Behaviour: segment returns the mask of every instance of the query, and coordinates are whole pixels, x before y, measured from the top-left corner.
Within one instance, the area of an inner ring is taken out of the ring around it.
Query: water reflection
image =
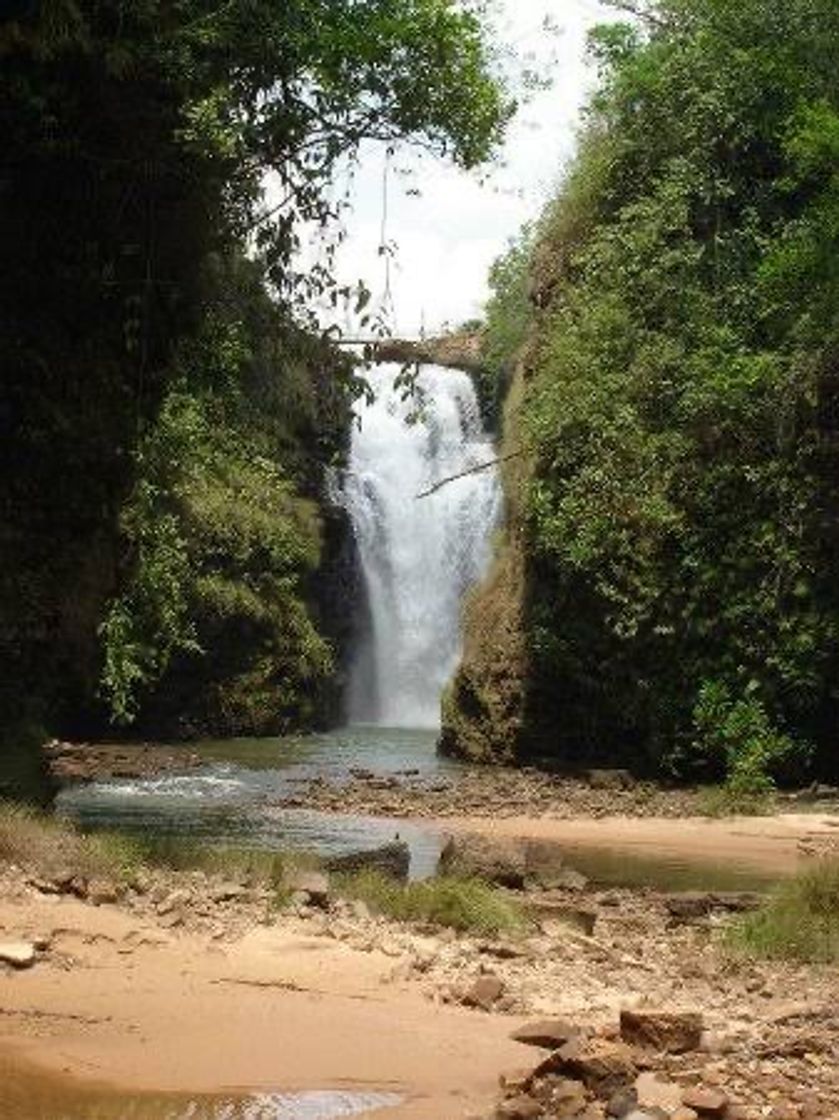
[[[316,1090],[293,1093],[223,1094],[130,1093],[99,1086],[88,1086],[74,1079],[10,1062],[0,1062],[0,1116],[5,1120],[336,1120],[343,1117],[367,1115],[397,1105],[401,1099],[393,1093],[334,1090]]]

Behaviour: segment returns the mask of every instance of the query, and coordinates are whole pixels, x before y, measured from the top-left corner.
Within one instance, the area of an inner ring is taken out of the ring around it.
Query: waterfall
[[[417,380],[418,396],[403,399],[404,391],[393,386],[401,366],[382,363],[368,374],[375,401],[357,405],[349,463],[341,498],[352,522],[368,597],[370,633],[360,636],[351,671],[348,710],[350,721],[409,727],[438,727],[440,695],[459,659],[461,636],[460,616],[464,594],[484,573],[490,557],[491,533],[500,514],[500,490],[495,467],[452,481],[433,494],[418,500],[417,495],[440,481],[493,459],[494,448],[483,427],[474,386],[466,373],[433,366],[422,366]]]

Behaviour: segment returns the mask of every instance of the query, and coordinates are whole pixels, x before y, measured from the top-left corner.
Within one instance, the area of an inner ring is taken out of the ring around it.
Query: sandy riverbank
[[[518,839],[554,844],[568,851],[568,861],[573,864],[574,850],[619,851],[661,861],[692,862],[700,866],[749,867],[770,876],[794,873],[815,856],[832,853],[839,849],[839,814],[782,813],[774,816],[718,818],[691,817],[682,819],[663,818],[607,817],[596,819],[559,819],[516,816],[497,819],[482,817],[447,818],[436,823],[440,829],[452,833],[468,831],[502,839]]]
[[[221,943],[185,932],[175,935],[113,907],[95,908],[72,899],[27,897],[16,902],[0,901],[0,930],[6,935],[29,935],[49,941],[49,950],[32,970],[0,973],[0,1051],[57,1071],[138,1090],[315,1089],[391,1090],[406,1097],[402,1106],[378,1114],[408,1120],[438,1120],[467,1114],[492,1100],[499,1070],[520,1057],[520,1048],[508,1040],[511,1020],[438,1004],[424,997],[416,983],[393,980],[395,958],[380,951],[363,952],[290,920],[277,927],[255,927],[238,940]]]

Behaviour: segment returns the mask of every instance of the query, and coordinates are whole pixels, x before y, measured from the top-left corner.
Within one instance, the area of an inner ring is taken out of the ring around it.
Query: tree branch
[[[435,493],[447,485],[461,478],[476,474],[506,462],[523,454],[522,449],[508,454],[467,469],[439,481],[415,496],[415,500],[422,499]]]

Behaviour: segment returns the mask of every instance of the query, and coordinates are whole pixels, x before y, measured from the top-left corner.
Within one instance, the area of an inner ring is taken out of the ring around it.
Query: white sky
[[[385,240],[396,245],[389,272],[392,297],[391,330],[397,335],[414,336],[424,327],[427,334],[481,315],[489,267],[524,223],[538,216],[574,147],[580,107],[593,77],[584,57],[587,29],[615,15],[591,0],[498,0],[501,42],[528,58],[528,66],[553,77],[553,86],[522,106],[510,125],[498,167],[491,169],[488,181],[482,184],[477,174],[458,171],[426,155],[402,153],[392,160],[388,176]],[[338,253],[337,270],[342,284],[364,279],[373,294],[373,305],[380,304],[386,289],[385,260],[379,253],[384,215],[383,191],[386,157],[381,145],[364,147],[352,186],[352,211],[346,216],[347,238]],[[558,35],[546,33],[542,24],[547,15],[559,29]],[[393,168],[409,166],[414,174],[404,182]],[[352,334],[359,330],[346,319],[341,325]],[[406,195],[406,186],[420,190],[420,197]]]

